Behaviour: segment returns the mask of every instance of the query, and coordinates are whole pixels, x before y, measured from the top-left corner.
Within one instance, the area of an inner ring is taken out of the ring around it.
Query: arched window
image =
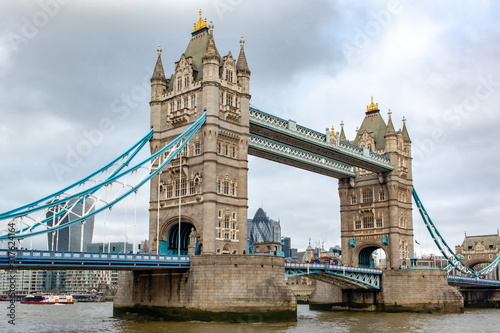
[[[369,203],[373,202],[373,193],[371,189],[365,189],[362,194],[363,202],[364,203]]]

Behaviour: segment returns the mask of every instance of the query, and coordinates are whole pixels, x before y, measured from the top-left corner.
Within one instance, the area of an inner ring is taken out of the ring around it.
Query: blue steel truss
[[[203,113],[200,117],[181,134],[171,142],[144,160],[134,165],[132,160],[151,138],[153,134],[152,130],[129,150],[104,167],[70,186],[25,206],[0,214],[0,227],[4,234],[0,234],[0,240],[7,240],[22,239],[59,230],[79,222],[84,223],[86,219],[112,207],[117,203],[136,191],[158,173],[179,154],[189,141],[205,122],[207,113]],[[81,213],[77,213],[73,210],[78,204],[83,206]],[[77,217],[66,223],[62,223],[70,214]],[[47,211],[52,211],[53,215],[47,218]],[[87,200],[91,204],[86,204]]]
[[[278,156],[293,161],[297,164],[304,164],[306,169],[309,166],[319,173],[329,174],[339,178],[346,178],[355,177],[354,167],[338,161],[294,147],[255,135],[250,135],[249,142],[249,149],[257,150]]]
[[[271,115],[250,106],[250,135],[256,137],[263,137],[264,133],[275,136],[280,137],[279,143],[283,145],[288,142],[290,147],[298,148],[302,147],[302,150],[306,150],[311,153],[318,152],[315,154],[325,158],[332,156],[336,156],[341,164],[345,164],[358,167],[376,172],[385,172],[393,170],[393,167],[388,156],[378,154],[357,146],[338,140],[335,144],[330,142],[330,138],[328,134],[323,134],[299,125],[292,121],[287,121],[278,117]],[[265,139],[272,139],[270,136]]]
[[[466,276],[473,277],[485,276],[493,272],[500,263],[500,255],[487,266],[479,271],[474,270],[464,263],[459,256],[454,253],[439,232],[428,214],[419,198],[415,189],[413,187],[412,194],[414,199],[419,210],[421,216],[426,226],[436,245],[447,260],[448,260],[449,264],[448,268],[454,268]]]
[[[290,263],[285,263],[285,277],[289,277],[305,275],[311,278],[335,285],[343,289],[371,289],[380,290],[381,286],[381,279],[382,271],[377,269],[362,268],[333,265],[314,264]]]
[[[484,286],[495,287],[500,288],[500,280],[482,279],[477,276],[475,277],[469,277],[452,275],[448,275],[448,280],[449,284],[454,285],[460,285],[467,286],[467,285]]]
[[[189,256],[140,254],[81,252],[48,251],[26,250],[8,250],[4,249],[0,251],[0,269],[32,269],[55,270],[124,270],[147,269],[171,269],[190,268]]]

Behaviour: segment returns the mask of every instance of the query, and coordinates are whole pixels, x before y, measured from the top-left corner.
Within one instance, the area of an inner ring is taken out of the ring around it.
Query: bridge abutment
[[[399,269],[397,270],[387,270],[383,272],[382,279],[383,283],[381,291],[365,290],[343,290],[333,285],[317,281],[316,289],[310,297],[310,309],[319,310],[379,311],[384,312],[409,312],[442,313],[458,313],[463,311],[464,299],[458,290],[448,284],[446,271],[431,269]]]
[[[270,256],[230,255],[203,255],[191,257],[191,269],[183,271],[162,272],[152,271],[136,271],[123,273],[120,277],[119,290],[114,303],[114,316],[146,318],[152,320],[187,320],[245,322],[275,322],[296,321],[296,300],[291,291],[286,287],[284,279],[284,266],[282,258]]]

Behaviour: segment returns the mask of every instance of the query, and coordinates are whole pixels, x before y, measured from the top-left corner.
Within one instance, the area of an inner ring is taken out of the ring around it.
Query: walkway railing
[[[329,137],[325,134],[321,133],[296,124],[295,122],[290,120],[288,121],[278,117],[274,116],[252,107],[250,107],[250,122],[258,125],[262,127],[271,129],[277,132],[302,139],[329,149],[333,149],[347,156],[382,167],[388,171],[393,169],[389,156],[381,155],[345,142],[339,140],[336,145],[331,145],[329,142]]]
[[[162,255],[131,253],[111,253],[89,252],[44,251],[34,250],[12,250],[0,249],[0,269],[57,269],[61,270],[82,269],[117,270],[150,269],[179,268],[190,268],[189,256]]]

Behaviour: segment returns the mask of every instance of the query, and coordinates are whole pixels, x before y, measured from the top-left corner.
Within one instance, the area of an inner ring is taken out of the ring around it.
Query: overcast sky
[[[461,244],[465,235],[496,234],[499,227],[500,205],[499,145],[500,135],[500,26],[498,22],[500,3],[496,1],[304,1],[232,0],[188,1],[9,0],[0,2],[0,211],[4,212],[56,191],[96,170],[124,151],[147,132],[149,127],[149,80],[156,61],[158,44],[163,48],[162,60],[168,77],[188,44],[199,10],[215,24],[214,36],[220,55],[238,54],[240,36],[246,38],[245,50],[251,73],[251,104],[264,111],[321,132],[333,125],[338,129],[342,120],[348,140],[353,139],[372,95],[379,106],[385,121],[390,108],[396,129],[401,128],[404,115],[412,142],[414,185],[430,215],[450,246]],[[249,161],[249,218],[262,206],[270,218],[281,220],[282,235],[292,237],[292,246],[304,250],[309,238],[328,247],[340,244],[339,203],[336,180],[250,156]],[[81,159],[62,171],[60,167],[93,130],[100,129],[103,119],[109,119],[112,125]],[[148,188],[139,193],[138,218],[127,227],[136,231],[126,239],[138,241],[148,237]],[[425,247],[431,245],[418,212],[414,209],[415,238]],[[97,217],[94,241],[103,241],[102,222]],[[113,240],[124,241],[123,231],[109,231]],[[33,242],[39,250],[47,245],[43,237]],[[113,111],[118,106],[128,111],[119,114]],[[124,229],[119,225],[108,230]]]

